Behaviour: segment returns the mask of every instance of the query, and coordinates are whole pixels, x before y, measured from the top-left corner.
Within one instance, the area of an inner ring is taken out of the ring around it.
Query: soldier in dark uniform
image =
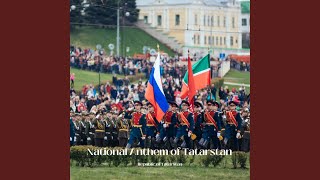
[[[144,148],[144,144],[146,127],[146,115],[140,112],[142,105],[143,104],[139,101],[134,101],[135,109],[135,113],[134,111],[131,115],[131,120],[132,128],[130,132],[130,135],[128,143],[126,147],[127,148],[131,148],[133,144],[136,139],[140,142],[140,147]]]
[[[147,104],[148,109],[148,113],[146,115],[146,147],[154,149],[156,135],[159,133],[158,129],[160,125],[157,119],[155,114],[153,105],[149,102]]]
[[[229,111],[226,111],[226,126],[225,131],[224,144],[225,144],[227,149],[231,149],[234,151],[238,151],[239,149],[238,139],[242,138],[241,137],[240,132],[241,132],[241,128],[242,120],[239,113],[235,110],[236,108],[237,103],[233,101],[230,101],[229,104]]]
[[[203,106],[201,102],[197,102],[197,100],[194,104],[194,122],[195,120],[194,134],[196,135],[196,139],[194,141],[194,148],[196,149],[200,149],[199,142],[202,137],[202,133],[203,111],[202,113]]]
[[[207,103],[207,108],[204,113],[204,118],[203,125],[204,125],[202,138],[199,143],[203,148],[208,148],[208,146],[209,142],[211,145],[210,149],[214,148],[215,149],[220,148],[219,143],[219,138],[221,135],[221,117],[219,116],[219,112],[216,110],[219,108],[219,104],[218,103],[211,100],[208,100]],[[212,141],[212,145],[210,142]]]
[[[74,144],[75,130],[73,119],[74,119],[74,114],[72,110],[70,113],[70,146],[73,146]]]
[[[75,114],[75,121],[72,123],[74,123],[75,131],[75,138],[74,136],[75,145],[81,145],[81,141],[80,130],[80,114],[76,113]]]
[[[191,148],[191,136],[193,132],[194,128],[194,122],[193,115],[188,109],[190,105],[189,102],[185,101],[182,101],[181,106],[182,112],[178,113],[178,130],[175,138],[174,141],[175,146],[177,146],[178,143],[181,138],[183,137],[184,141],[181,145],[181,147],[186,148],[184,147]]]
[[[166,147],[169,149],[173,148],[173,141],[175,137],[177,127],[175,126],[177,122],[177,109],[178,105],[173,101],[169,101],[169,109],[165,114],[162,121],[161,122],[162,126],[160,130],[160,137],[163,141],[164,142]]]
[[[94,143],[94,137],[95,129],[93,123],[94,117],[94,113],[90,113],[89,115],[86,124],[87,122],[86,127],[87,127],[86,129],[87,141],[87,145],[92,145],[92,146],[96,145]]]
[[[117,123],[118,111],[112,111],[111,114],[112,112],[111,123],[111,133],[112,137],[111,146],[114,147],[119,146],[118,135],[118,128]]]
[[[86,121],[86,117],[88,116],[87,112],[83,111],[82,110],[81,117],[81,121],[79,123],[81,124],[79,125],[80,131],[81,145],[87,145],[87,141],[86,128],[87,128],[86,125],[87,124]]]
[[[128,141],[129,133],[128,135],[130,125],[129,122],[131,122],[127,118],[126,114],[132,113],[128,111],[123,111],[122,114],[118,116],[117,120],[118,134],[119,146],[121,147],[125,147],[128,142]]]
[[[241,114],[242,121],[241,130],[241,140],[240,138],[241,143],[240,150],[245,152],[249,152],[250,150],[250,116],[249,112],[250,113],[248,108],[244,108]]]
[[[112,115],[111,111],[109,111],[108,111],[105,116],[104,114],[105,130],[105,135],[103,143],[104,148],[105,147],[111,147],[112,145],[112,138],[113,140],[112,133],[113,128],[112,123]]]
[[[95,142],[95,146],[102,147],[103,147],[103,143],[105,135],[105,122],[103,121],[103,117],[101,113],[101,111],[95,118],[95,120],[93,122],[95,130],[95,136],[94,134]]]

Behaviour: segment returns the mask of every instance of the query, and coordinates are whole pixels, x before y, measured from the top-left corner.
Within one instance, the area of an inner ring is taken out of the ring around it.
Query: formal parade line
[[[167,149],[134,149],[136,148],[128,149],[129,148],[121,149],[106,149],[108,148],[93,149],[87,148],[89,155],[98,156],[108,156],[121,155],[119,156],[125,155],[123,156],[132,155],[140,155],[144,156],[155,155],[181,155],[182,152],[185,155],[224,155],[232,155],[232,150],[230,149],[223,150],[215,149],[183,149],[179,147],[176,149],[169,150]]]

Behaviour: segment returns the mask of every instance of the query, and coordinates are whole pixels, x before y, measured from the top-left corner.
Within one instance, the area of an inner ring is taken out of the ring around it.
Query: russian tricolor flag
[[[150,77],[148,83],[145,94],[145,98],[154,106],[155,113],[156,115],[156,119],[160,122],[162,118],[166,112],[168,110],[169,106],[163,91],[160,73],[160,55],[158,51],[158,55],[156,59],[153,67],[151,71]]]

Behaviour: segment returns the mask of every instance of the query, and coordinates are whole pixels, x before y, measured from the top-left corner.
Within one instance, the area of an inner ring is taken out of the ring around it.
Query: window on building
[[[211,45],[211,38],[212,37],[208,36],[208,44]]]
[[[211,16],[211,26],[214,26],[214,16]]]
[[[231,35],[230,40],[230,46],[233,46],[233,37]]]
[[[220,37],[220,45],[222,45],[222,37]]]
[[[175,25],[180,25],[180,15],[176,15],[175,18]]]
[[[226,27],[226,17],[224,17],[223,20],[223,26]]]
[[[206,24],[206,16],[204,16],[203,23],[204,27]]]
[[[212,45],[216,44],[214,42],[214,36],[212,36]]]
[[[144,16],[144,23],[147,24],[148,22],[148,16]]]
[[[193,40],[194,40],[194,44],[196,44],[196,35],[194,35]]]
[[[207,41],[207,37],[205,36],[204,36],[204,43],[205,45]]]
[[[210,18],[211,17],[207,16],[207,25],[210,26]]]
[[[216,45],[219,45],[218,41],[218,37],[216,37]]]
[[[200,44],[200,35],[198,35],[197,40],[198,44]]]
[[[242,21],[242,26],[247,26],[247,19],[243,18]]]
[[[235,19],[236,18],[232,17],[232,28],[235,28]]]
[[[157,20],[157,25],[160,26],[161,26],[162,22],[162,16],[160,15],[158,15]]]
[[[239,43],[238,42],[237,38],[235,41],[235,44]]]
[[[198,25],[197,21],[198,19],[197,20],[197,15],[195,15],[195,25]]]
[[[224,45],[226,45],[226,37],[224,37]]]
[[[217,26],[220,27],[220,16],[217,16]]]

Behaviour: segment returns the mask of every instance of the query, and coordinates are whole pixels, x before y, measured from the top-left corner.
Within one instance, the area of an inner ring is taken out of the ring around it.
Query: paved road
[[[250,87],[250,84],[244,84],[236,83],[228,82],[224,82],[225,85],[232,85],[241,86]]]

